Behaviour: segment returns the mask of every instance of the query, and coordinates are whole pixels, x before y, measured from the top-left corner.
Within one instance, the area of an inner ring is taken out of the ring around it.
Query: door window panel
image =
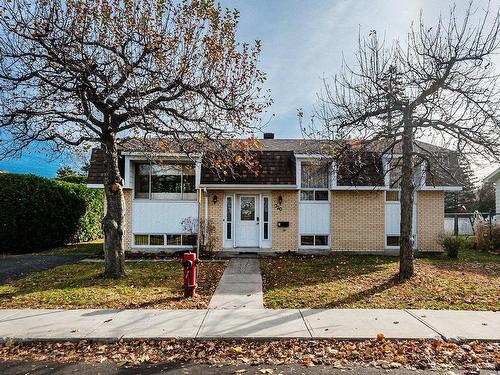
[[[231,241],[232,237],[232,203],[233,201],[231,196],[227,196],[229,197],[226,197],[226,239]]]
[[[269,197],[263,197],[263,239],[268,241],[269,237]]]
[[[240,220],[243,221],[254,221],[255,219],[255,198],[253,197],[241,197],[240,200]]]

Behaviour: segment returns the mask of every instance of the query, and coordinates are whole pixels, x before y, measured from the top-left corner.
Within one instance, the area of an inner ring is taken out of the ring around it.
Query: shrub
[[[86,184],[87,182],[87,176],[75,175],[68,175],[70,176],[57,177],[57,180],[67,182],[79,184]]]
[[[47,179],[32,175],[0,174],[0,252],[22,253],[40,251],[62,245],[72,241],[88,240],[100,237],[100,222],[102,215],[102,192],[93,191],[81,185]]]
[[[442,239],[442,245],[449,257],[454,259],[458,257],[458,254],[460,249],[462,245],[462,239],[459,237],[451,236],[447,236]]]
[[[102,228],[102,220],[104,213],[104,193],[102,189],[91,189],[86,187],[85,185],[58,181],[58,184],[66,189],[70,190],[78,197],[84,201],[85,205],[85,213],[80,218],[77,230],[70,239],[71,242],[84,242],[98,239],[103,237]]]
[[[500,252],[500,223],[493,223],[491,231],[491,241],[490,238],[490,225],[485,222],[475,224],[474,229],[476,236],[476,245],[477,249],[484,251],[492,250],[496,252]]]

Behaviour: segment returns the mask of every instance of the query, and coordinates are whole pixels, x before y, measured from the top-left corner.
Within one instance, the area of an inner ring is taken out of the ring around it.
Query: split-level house
[[[345,252],[396,253],[399,247],[400,219],[400,191],[395,182],[399,179],[397,167],[391,170],[390,163],[399,155],[379,155],[372,164],[353,174],[349,168],[338,166],[311,151],[317,141],[294,139],[274,139],[273,134],[266,134],[255,154],[260,169],[258,174],[243,168],[236,174],[222,177],[211,169],[182,154],[174,153],[157,154],[153,161],[137,146],[122,148],[120,152],[120,166],[124,180],[124,191],[126,203],[126,221],[125,242],[127,251],[176,251],[192,248],[197,242],[197,227],[201,228],[204,243],[210,243],[214,251],[281,251],[317,250]],[[439,241],[444,229],[444,192],[461,189],[454,180],[431,171],[423,162],[415,177],[417,190],[414,201],[414,247],[420,251],[441,251]],[[92,155],[88,178],[89,187],[103,187],[103,156],[100,149],[94,149]],[[444,154],[454,156],[451,151],[422,143],[422,147],[431,148]],[[456,164],[450,162],[450,169],[456,168]]]

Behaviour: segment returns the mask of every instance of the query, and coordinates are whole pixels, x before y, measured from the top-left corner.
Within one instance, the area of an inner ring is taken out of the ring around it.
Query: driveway
[[[60,265],[75,263],[87,256],[81,255],[46,255],[27,254],[23,255],[0,255],[0,284],[10,279],[18,279],[30,273],[53,268]]]

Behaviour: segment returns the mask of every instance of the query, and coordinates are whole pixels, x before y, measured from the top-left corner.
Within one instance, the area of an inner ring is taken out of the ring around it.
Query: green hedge
[[[71,176],[58,177],[57,180],[67,182],[81,184],[86,184],[87,182],[87,176],[73,175],[69,175]]]
[[[101,222],[103,214],[103,202],[102,191],[89,189],[84,185],[52,180],[32,175],[0,174],[0,252],[21,253],[40,251],[62,245],[69,242],[86,241],[102,237],[101,230]]]

